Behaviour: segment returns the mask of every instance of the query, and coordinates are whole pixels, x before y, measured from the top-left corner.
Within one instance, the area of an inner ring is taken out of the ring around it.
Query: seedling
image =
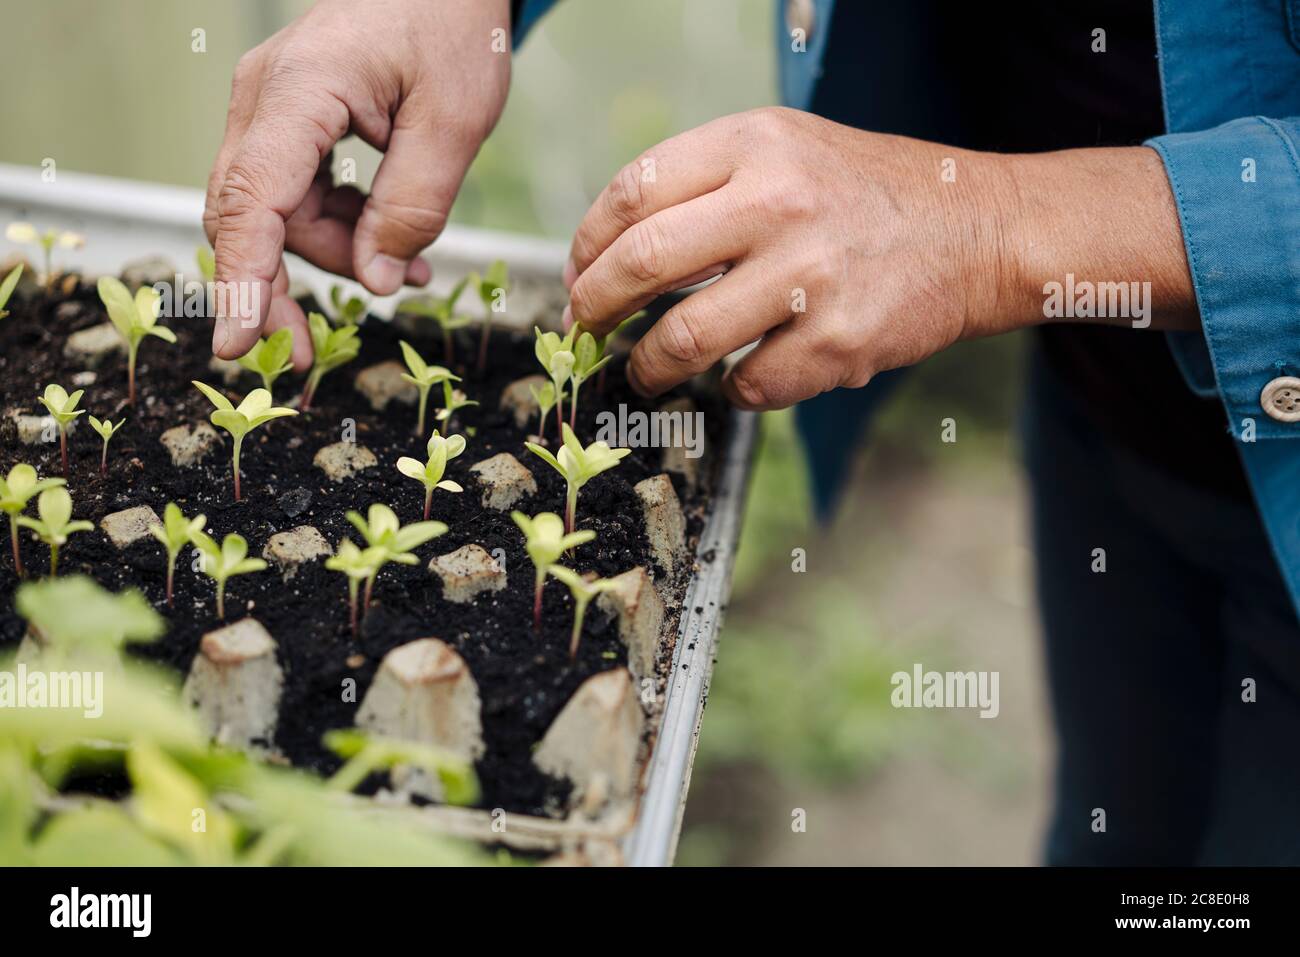
[[[138,590],[132,588],[116,594],[107,591],[86,576],[73,575],[59,579],[50,578],[20,586],[15,595],[15,609],[28,623],[32,631],[40,635],[46,647],[65,653],[81,648],[91,647],[117,654],[126,643],[146,643],[154,641],[165,632],[165,623]]]
[[[81,249],[85,243],[85,237],[75,232],[58,230],[51,228],[40,233],[32,224],[24,222],[13,222],[6,228],[6,239],[17,244],[38,246],[42,249],[44,263],[43,284],[50,286],[54,277],[52,258],[54,248]]]
[[[175,345],[176,337],[171,330],[158,324],[159,293],[151,287],[145,286],[140,287],[133,298],[124,285],[115,278],[106,276],[100,278],[97,285],[99,295],[107,310],[110,319],[126,343],[128,351],[128,401],[133,407],[135,403],[135,372],[137,352],[141,341],[148,336],[155,336]]]
[[[404,475],[419,481],[425,486],[424,512],[423,517],[426,522],[429,518],[433,490],[440,488],[450,492],[459,493],[464,490],[458,483],[443,478],[447,462],[464,452],[466,444],[465,438],[459,435],[443,437],[436,429],[426,444],[427,459],[424,464],[411,457],[403,456],[397,461],[397,469]]]
[[[345,538],[340,543],[336,554],[326,559],[325,564],[326,569],[342,572],[348,579],[350,622],[352,633],[357,635],[359,623],[358,592],[361,583],[374,577],[382,563],[382,555],[374,548],[360,549],[349,539]]]
[[[323,315],[312,311],[309,315],[309,326],[314,348],[314,362],[308,376],[306,387],[300,400],[299,408],[302,412],[308,410],[321,380],[325,374],[347,363],[356,357],[361,345],[357,326],[346,326],[333,330]]]
[[[336,325],[347,327],[359,326],[366,314],[368,304],[362,298],[355,296],[343,299],[343,286],[335,284],[331,286],[329,297],[333,308]]]
[[[584,330],[578,335],[574,348],[574,361],[571,373],[572,387],[572,397],[570,409],[570,426],[576,428],[576,415],[578,404],[579,389],[585,381],[595,375],[605,367],[612,357],[604,354],[605,339],[598,339],[589,332]]]
[[[347,511],[346,518],[355,527],[369,547],[373,549],[377,562],[375,569],[366,580],[363,609],[369,608],[376,574],[389,561],[411,566],[419,561],[411,552],[414,548],[448,532],[448,525],[437,521],[423,521],[403,527],[393,510],[384,504],[371,504],[365,518],[355,511]]]
[[[51,578],[57,574],[59,548],[67,542],[70,535],[77,532],[94,530],[93,523],[83,520],[71,520],[72,504],[70,495],[62,485],[47,488],[40,493],[37,506],[39,519],[21,515],[17,520],[19,525],[31,529],[50,549],[51,556],[50,571]]]
[[[173,603],[173,591],[175,564],[181,549],[194,541],[194,536],[202,531],[206,522],[205,516],[201,514],[191,519],[186,519],[181,510],[175,503],[169,502],[164,511],[162,527],[153,526],[148,530],[165,547],[167,554],[166,601],[169,608]]]
[[[438,778],[446,804],[471,805],[478,801],[479,787],[472,762],[445,750],[424,744],[372,735],[353,729],[336,729],[325,733],[325,745],[346,761],[328,780],[327,787],[336,791],[351,792],[372,774],[401,765],[417,767]]]
[[[557,428],[563,423],[563,410],[564,387],[571,377],[575,361],[573,350],[574,338],[577,327],[576,324],[563,339],[555,332],[543,332],[535,326],[535,355],[553,384],[556,396],[556,414]]]
[[[115,434],[126,422],[125,418],[115,425],[108,419],[102,421],[90,414],[87,420],[91,428],[103,439],[100,475],[107,475],[107,453],[110,441]]]
[[[201,276],[205,282],[210,283],[215,282],[216,272],[216,264],[214,252],[209,246],[202,246],[197,248],[195,255],[197,265]]]
[[[190,533],[190,540],[200,552],[200,569],[216,582],[216,606],[218,618],[225,620],[224,594],[226,582],[232,576],[260,571],[267,567],[267,562],[259,558],[247,558],[247,541],[238,533],[231,533],[225,536],[219,546],[213,538],[197,528]]]
[[[594,539],[596,535],[595,531],[585,530],[566,535],[563,522],[557,514],[543,511],[531,519],[519,511],[512,511],[512,519],[525,535],[526,551],[535,567],[534,629],[540,631],[541,625],[542,597],[548,569],[557,562],[569,550]]]
[[[551,565],[548,569],[548,573],[568,586],[575,603],[575,612],[569,652],[571,660],[575,659],[581,636],[583,622],[588,605],[598,595],[618,587],[614,580],[597,578],[592,572],[584,576],[560,565]]]
[[[616,466],[631,450],[626,448],[612,449],[603,441],[597,441],[584,448],[566,422],[562,427],[563,444],[558,453],[558,457],[540,446],[531,442],[525,443],[528,449],[548,463],[565,478],[567,485],[566,508],[566,533],[575,532],[576,512],[579,491],[586,482],[597,475]]]
[[[455,315],[455,305],[469,282],[467,276],[457,284],[446,298],[442,299],[430,296],[407,300],[399,307],[398,312],[421,316],[432,319],[437,322],[441,330],[443,342],[443,358],[449,367],[454,363],[454,332],[470,323],[470,318]]]
[[[539,409],[539,418],[538,437],[544,439],[547,417],[551,409],[557,405],[557,391],[553,382],[546,382],[540,388],[530,384],[529,391]],[[558,401],[562,401],[565,395],[561,392]]]
[[[403,373],[402,378],[416,386],[419,394],[416,434],[423,436],[428,396],[431,389],[436,384],[462,380],[443,366],[429,366],[419,355],[414,348],[404,341],[399,341],[400,345],[409,374]]]
[[[485,369],[493,314],[505,309],[505,296],[508,280],[507,264],[502,260],[497,260],[492,263],[481,277],[475,272],[468,277],[470,285],[475,287],[485,308],[485,313],[476,367],[477,371],[481,376]]]
[[[21,578],[24,574],[20,557],[18,527],[18,518],[25,509],[31,498],[49,489],[65,485],[65,478],[39,479],[35,468],[25,463],[19,463],[12,467],[5,478],[0,479],[0,510],[8,514],[15,573]]]
[[[85,390],[78,390],[70,395],[60,386],[52,383],[46,386],[44,393],[39,399],[54,419],[59,430],[61,458],[64,477],[69,475],[69,464],[67,448],[67,427],[78,416],[86,412],[76,408]]]
[[[435,416],[438,421],[450,424],[454,415],[462,408],[480,405],[478,401],[468,399],[466,393],[458,389],[453,388],[450,380],[443,380],[444,405]]]
[[[272,395],[274,382],[284,373],[292,368],[291,356],[293,345],[293,332],[288,329],[281,329],[264,339],[260,339],[245,355],[236,360],[242,368],[260,375],[264,389]]]
[[[9,314],[6,308],[7,304],[19,282],[24,266],[20,263],[8,273],[0,284],[0,319],[6,318]]]
[[[264,423],[279,417],[297,415],[296,410],[273,407],[270,393],[264,389],[254,389],[236,408],[219,390],[192,379],[193,383],[217,408],[210,416],[210,421],[230,434],[233,440],[232,466],[235,501],[241,501],[240,470],[240,454],[243,439],[251,430]]]

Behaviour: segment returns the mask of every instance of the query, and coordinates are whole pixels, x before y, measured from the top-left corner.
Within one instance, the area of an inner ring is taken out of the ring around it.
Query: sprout
[[[592,572],[582,576],[571,570],[559,565],[551,565],[548,569],[548,573],[568,586],[575,602],[575,613],[569,652],[571,660],[575,658],[581,635],[582,627],[587,607],[592,599],[604,592],[610,591],[618,587],[614,580],[597,578]]]
[[[273,391],[273,384],[282,374],[292,368],[291,356],[293,345],[293,332],[286,328],[277,331],[265,339],[260,339],[247,353],[236,360],[241,367],[260,376],[265,390],[270,395]]]
[[[48,384],[39,400],[55,420],[59,430],[61,457],[64,477],[66,478],[69,472],[67,445],[67,426],[78,416],[86,412],[76,408],[85,390],[78,390],[70,395],[62,387],[55,384]]]
[[[496,260],[488,268],[483,276],[473,273],[468,278],[469,284],[475,287],[485,307],[485,313],[476,368],[480,375],[485,371],[493,313],[505,309],[505,294],[508,281],[508,273],[506,263],[502,260]]]
[[[25,510],[30,499],[48,489],[65,485],[65,478],[39,479],[35,468],[25,463],[19,463],[12,467],[6,477],[0,480],[0,511],[4,511],[9,517],[10,534],[16,575],[20,577],[24,575],[19,548],[18,517]]]
[[[346,518],[362,536],[377,560],[374,571],[367,577],[363,605],[363,609],[369,607],[376,575],[383,565],[391,561],[406,565],[417,564],[418,558],[410,552],[420,545],[447,532],[449,527],[440,521],[423,521],[402,527],[394,511],[386,505],[376,503],[370,506],[364,519],[357,511],[347,511]]]
[[[20,526],[30,528],[50,548],[51,556],[50,573],[52,577],[57,574],[59,548],[67,542],[70,535],[77,532],[94,530],[92,522],[81,520],[71,520],[72,504],[70,495],[61,485],[44,489],[39,495],[37,508],[40,519],[35,519],[22,515],[16,520]]]
[[[132,588],[117,594],[110,593],[86,576],[75,575],[60,579],[48,579],[20,586],[15,595],[15,608],[47,645],[63,653],[89,646],[116,653],[127,643],[145,643],[154,641],[163,634],[166,625],[139,591]]]
[[[470,805],[478,801],[479,787],[472,762],[455,754],[433,746],[369,734],[353,729],[336,729],[325,733],[325,745],[346,761],[328,780],[327,786],[335,791],[351,792],[373,773],[400,765],[416,766],[439,779],[446,804]]]
[[[546,382],[539,388],[530,384],[528,389],[539,409],[539,421],[538,438],[544,438],[547,417],[551,409],[557,405],[557,391],[553,382]],[[565,393],[561,392],[558,401],[562,401]]]
[[[0,319],[6,318],[9,314],[6,307],[20,279],[24,266],[20,263],[8,273],[0,284]]]
[[[358,591],[361,582],[373,578],[383,562],[382,555],[376,548],[359,549],[350,539],[345,538],[340,543],[337,553],[325,560],[326,569],[342,572],[348,579],[350,618],[351,630],[355,636],[358,630]]]
[[[125,418],[115,425],[108,419],[102,421],[90,414],[87,420],[91,428],[103,439],[100,475],[106,475],[107,469],[107,453],[110,440],[125,423]]]
[[[201,514],[191,519],[186,519],[181,510],[175,503],[169,502],[164,510],[163,525],[150,527],[149,532],[165,547],[167,554],[166,599],[169,608],[173,603],[173,591],[175,564],[180,551],[185,545],[193,543],[195,534],[202,532],[206,522],[205,516]]]
[[[448,366],[454,364],[454,331],[470,324],[470,318],[455,315],[455,305],[468,283],[468,276],[460,281],[445,299],[429,296],[408,299],[398,307],[398,312],[430,318],[437,322],[442,332],[443,344],[443,357]]]
[[[526,551],[535,567],[534,628],[539,631],[541,626],[542,596],[548,569],[553,565],[569,550],[594,539],[596,535],[595,531],[585,530],[565,535],[563,522],[559,516],[549,512],[542,512],[530,519],[520,511],[512,511],[512,518],[526,537]]]
[[[201,246],[196,249],[195,257],[201,277],[208,283],[214,282],[216,275],[216,265],[214,251],[209,246]]]
[[[469,400],[463,391],[453,388],[450,380],[443,380],[444,405],[435,416],[438,421],[450,424],[454,415],[462,408],[480,405],[478,401]]]
[[[48,287],[52,284],[54,276],[52,264],[52,251],[57,246],[62,248],[79,249],[85,245],[85,238],[80,234],[69,231],[61,231],[51,228],[40,233],[31,223],[21,222],[13,222],[6,228],[6,238],[11,242],[22,245],[36,245],[42,249],[44,260],[44,273],[41,281]]]
[[[259,558],[247,558],[247,541],[238,533],[231,533],[225,536],[220,545],[210,536],[200,530],[195,529],[190,532],[190,539],[200,553],[200,569],[216,582],[216,606],[218,618],[225,620],[224,592],[227,579],[235,575],[250,573],[263,570],[267,567],[267,562]]]
[[[606,339],[598,339],[589,332],[583,331],[578,335],[574,350],[574,360],[571,374],[572,386],[572,398],[570,410],[570,425],[575,427],[579,388],[583,383],[605,367],[612,357],[604,354]]]
[[[416,435],[423,435],[428,395],[431,388],[435,384],[461,380],[447,369],[441,366],[429,366],[406,341],[399,342],[409,374],[402,374],[402,378],[416,386],[419,396]]]
[[[424,510],[423,519],[428,521],[433,491],[438,488],[457,493],[464,490],[457,482],[443,479],[447,462],[461,454],[465,450],[466,442],[462,436],[452,435],[444,437],[436,429],[426,445],[427,461],[423,464],[414,458],[405,456],[399,458],[396,468],[404,475],[419,481],[425,486]]]
[[[110,319],[126,343],[128,351],[128,400],[131,405],[135,405],[135,370],[137,353],[141,341],[147,336],[155,336],[175,345],[176,337],[172,330],[157,324],[160,294],[153,287],[143,286],[138,289],[133,299],[125,286],[115,278],[106,276],[100,278],[97,286],[99,295],[107,310]]]
[[[356,296],[343,299],[343,286],[336,284],[331,286],[329,296],[333,309],[336,324],[345,327],[351,327],[358,326],[364,318],[367,310],[367,305],[366,301]]]
[[[314,362],[308,376],[307,383],[299,404],[299,409],[305,411],[309,408],[321,379],[327,373],[347,363],[357,356],[361,344],[356,326],[346,326],[333,330],[324,316],[314,311],[309,316],[309,324],[314,350]]]
[[[570,380],[574,364],[573,342],[577,325],[563,338],[553,331],[544,333],[535,326],[535,355],[552,382],[556,395],[556,411],[557,427],[563,423],[563,410],[564,385]]]
[[[572,533],[575,529],[578,494],[582,486],[593,477],[616,466],[623,457],[630,453],[630,448],[611,449],[604,441],[595,442],[584,449],[568,425],[562,424],[563,445],[556,456],[535,443],[525,443],[528,449],[548,463],[564,477],[567,483],[566,512],[566,531]]]
[[[210,416],[210,421],[230,434],[234,440],[232,462],[235,501],[241,501],[240,470],[239,465],[242,442],[246,434],[258,426],[275,418],[298,414],[294,409],[272,407],[270,393],[264,389],[255,389],[236,407],[218,390],[192,379],[193,383],[217,408]]]

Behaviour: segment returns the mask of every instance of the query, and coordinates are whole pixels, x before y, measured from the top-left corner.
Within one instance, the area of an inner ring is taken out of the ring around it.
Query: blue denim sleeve
[[[1221,395],[1234,430],[1240,436],[1245,418],[1253,420],[1257,438],[1300,437],[1300,425],[1275,420],[1262,413],[1261,392],[1270,380],[1281,375],[1300,375],[1300,157],[1300,118],[1276,119],[1250,116],[1205,131],[1164,135],[1147,142],[1161,155],[1174,193],[1204,333],[1170,333],[1170,346],[1190,386],[1201,395]]]
[[[523,0],[522,4],[516,17],[513,29],[513,44],[517,47],[523,42],[527,34],[532,28],[551,7],[555,5],[558,0]]]

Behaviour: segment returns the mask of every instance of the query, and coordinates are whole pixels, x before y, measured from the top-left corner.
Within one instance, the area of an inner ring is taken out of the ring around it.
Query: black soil
[[[555,813],[568,789],[534,769],[530,752],[582,680],[627,661],[614,623],[592,606],[575,662],[567,654],[572,602],[558,581],[546,585],[542,633],[531,629],[532,566],[509,514],[483,508],[470,465],[506,450],[532,470],[540,492],[515,506],[528,513],[563,510],[563,480],[522,446],[526,437],[497,406],[503,386],[537,370],[530,337],[496,334],[486,375],[460,368],[467,394],[482,405],[460,411],[454,432],[475,431],[464,454],[450,463],[447,476],[465,487],[463,495],[435,491],[431,517],[449,524],[450,532],[418,549],[418,566],[387,565],[376,582],[374,601],[358,637],[349,632],[345,577],[313,562],[285,584],[275,569],[234,578],[227,584],[227,622],[252,614],[275,636],[286,679],[275,746],[295,765],[329,774],[340,762],[320,741],[327,730],[349,726],[384,653],[412,639],[437,636],[465,658],[480,688],[486,752],[478,764],[483,806],[529,813]],[[363,326],[361,357],[325,377],[309,413],[264,425],[245,440],[241,463],[243,502],[233,502],[228,443],[196,468],[175,468],[158,438],[170,426],[206,421],[212,406],[190,383],[194,378],[222,388],[220,377],[208,369],[210,328],[206,319],[165,319],[180,339],[175,347],[150,337],[140,346],[137,408],[126,406],[126,361],[112,357],[100,367],[81,404],[93,415],[129,420],[110,445],[108,476],[99,476],[100,438],[82,422],[69,439],[74,517],[95,521],[97,530],[74,536],[60,554],[60,574],[86,573],[111,590],[138,587],[170,622],[167,637],[133,652],[186,673],[203,634],[218,627],[211,580],[192,571],[188,549],[177,563],[174,607],[165,606],[165,556],[152,538],[119,552],[97,528],[102,516],[131,506],[150,505],[159,515],[171,500],[188,515],[204,513],[213,536],[239,531],[257,556],[271,535],[306,523],[316,527],[333,546],[346,536],[359,541],[344,512],[385,502],[407,523],[422,518],[423,488],[393,467],[401,454],[423,459],[423,441],[414,435],[415,408],[395,402],[377,413],[352,385],[357,372],[379,361],[400,358],[398,330],[374,318]],[[36,398],[51,381],[71,390],[80,367],[62,357],[67,334],[107,320],[92,286],[11,300],[11,315],[0,322],[0,470],[26,460],[45,476],[61,474],[58,443],[21,446],[9,412],[44,413]],[[660,449],[636,449],[615,469],[591,481],[581,492],[578,524],[599,534],[568,560],[572,568],[609,575],[652,562],[633,484],[658,472]],[[470,605],[448,603],[427,561],[469,543],[504,550],[509,586]],[[333,485],[311,461],[321,447],[341,440],[349,419],[355,423],[356,441],[375,453],[380,465],[346,482]],[[605,407],[653,408],[630,391],[616,359],[601,396],[590,382],[583,390],[577,432],[585,442],[594,439],[596,412]],[[0,569],[0,652],[18,643],[25,628],[11,602],[16,580],[6,538]],[[693,541],[702,523],[703,503],[674,475]],[[24,533],[21,557],[29,573],[49,568],[47,548]],[[277,404],[295,404],[303,378],[290,372],[276,383]],[[430,362],[443,362],[435,335],[412,340]],[[260,382],[247,372],[226,394],[236,401]],[[344,701],[345,679],[356,680],[356,701]],[[726,417],[708,410],[705,421],[715,429]],[[468,334],[457,356],[474,355]],[[553,414],[547,435],[555,446]]]

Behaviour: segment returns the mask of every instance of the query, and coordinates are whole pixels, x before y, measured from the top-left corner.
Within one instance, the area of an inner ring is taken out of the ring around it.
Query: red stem
[[[430,516],[430,509],[433,489],[427,489],[424,504],[424,510],[423,517],[425,521],[428,521]]]
[[[535,588],[534,611],[534,627],[535,631],[540,632],[541,628],[542,601],[543,596],[544,578],[538,578]]]
[[[66,429],[60,428],[60,445],[63,473],[65,480],[69,475],[69,464],[67,448],[66,433]]]
[[[106,475],[107,471],[106,456],[107,458],[107,443],[105,443],[102,451],[101,460],[101,467],[100,472],[101,476]]]
[[[241,501],[241,490],[240,475],[237,467],[233,469],[234,483],[234,497],[236,502]]]
[[[18,527],[14,517],[12,515],[9,520],[10,524],[11,538],[15,570],[17,577],[22,578],[26,576],[21,562],[19,542]]]
[[[169,608],[173,606],[174,563],[174,559],[169,565],[166,580],[166,602]]]

